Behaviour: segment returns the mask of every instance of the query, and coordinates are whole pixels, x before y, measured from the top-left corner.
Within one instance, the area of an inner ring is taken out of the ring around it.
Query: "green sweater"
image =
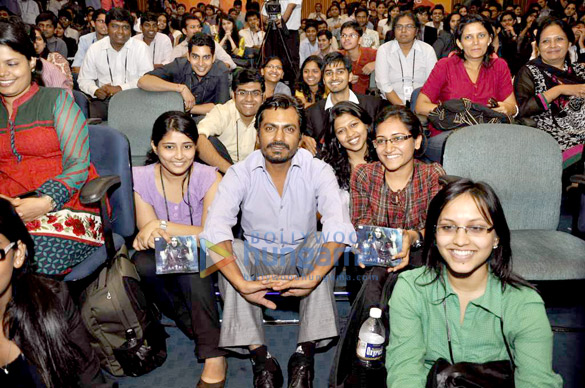
[[[458,297],[453,291],[444,273],[443,278],[445,286],[438,280],[425,286],[435,277],[424,267],[401,273],[390,300],[390,339],[386,355],[386,367],[388,371],[388,387],[412,388],[425,386],[427,374],[435,360],[442,357],[450,361],[443,298],[446,302],[448,323],[451,333],[454,362],[483,362],[509,359],[502,336],[500,316],[504,323],[504,334],[510,345],[516,367],[515,372],[515,388],[562,387],[562,378],[552,371],[552,357],[553,335],[545,312],[544,303],[538,293],[527,287],[516,288],[508,286],[502,291],[501,282],[490,272],[485,294],[470,302],[466,309],[463,324],[460,324],[460,310]]]

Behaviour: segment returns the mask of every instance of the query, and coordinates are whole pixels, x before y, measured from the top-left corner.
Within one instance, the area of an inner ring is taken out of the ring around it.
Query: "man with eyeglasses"
[[[144,42],[131,38],[132,17],[128,11],[120,8],[111,8],[106,17],[106,22],[108,29],[108,36],[94,43],[88,50],[81,67],[78,79],[80,90],[93,98],[90,105],[90,117],[107,119],[107,110],[110,97],[123,90],[135,88],[140,77],[154,68],[149,48]]]
[[[95,28],[95,31],[81,36],[79,40],[79,45],[72,64],[72,73],[79,73],[81,65],[90,46],[108,35],[108,29],[106,23],[106,18],[107,12],[103,9],[98,9],[93,12],[91,23],[91,26]]]
[[[222,104],[229,100],[229,71],[223,62],[215,62],[215,44],[212,37],[198,32],[188,42],[189,58],[177,58],[173,62],[149,72],[138,80],[138,87],[144,90],[160,92],[165,91],[179,92],[183,98],[185,110],[196,116],[201,116],[210,112],[215,104]]]
[[[419,23],[415,16],[410,11],[404,11],[397,16],[394,25],[394,31],[395,39],[381,45],[378,51],[375,72],[376,85],[384,98],[394,105],[410,105],[411,97],[414,90],[423,86],[437,61],[434,49],[428,44],[416,39]]]
[[[352,88],[356,93],[365,94],[370,84],[370,74],[374,71],[377,51],[374,49],[361,47],[361,41],[363,33],[362,27],[355,20],[351,20],[344,23],[341,28],[341,44],[344,49],[339,51],[352,61],[352,70],[353,76],[351,80]]]
[[[330,92],[326,100],[321,100],[309,108],[306,113],[307,117],[307,134],[303,136],[302,146],[311,152],[315,155],[322,146],[323,139],[327,128],[329,128],[329,109],[339,102],[346,101],[350,101],[360,105],[366,110],[371,117],[376,117],[377,113],[383,108],[384,102],[379,97],[354,93],[349,86],[353,75],[352,70],[352,63],[350,59],[339,52],[334,52],[325,56],[323,60],[323,82]]]
[[[232,84],[233,98],[224,104],[218,104],[198,124],[199,139],[197,145],[198,157],[207,164],[218,168],[224,174],[233,164],[243,160],[254,151],[256,144],[255,116],[262,102],[265,89],[264,79],[257,70],[249,69],[244,69],[235,72]]]

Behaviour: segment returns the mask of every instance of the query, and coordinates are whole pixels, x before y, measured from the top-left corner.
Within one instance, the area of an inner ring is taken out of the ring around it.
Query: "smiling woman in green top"
[[[546,315],[543,301],[531,285],[511,271],[511,259],[510,234],[500,202],[492,189],[486,184],[461,179],[444,187],[430,203],[425,230],[425,251],[426,266],[401,273],[390,300],[390,339],[386,357],[386,366],[388,370],[388,387],[424,387],[430,367],[440,357],[455,363],[464,362],[482,363],[510,359],[503,338],[508,342],[515,367],[514,376],[516,388],[529,387],[562,387],[562,378],[552,371],[552,349],[553,335]],[[451,336],[452,357],[450,356],[447,326]]]

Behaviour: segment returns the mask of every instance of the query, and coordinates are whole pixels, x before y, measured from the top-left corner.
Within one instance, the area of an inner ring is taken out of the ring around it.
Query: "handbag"
[[[497,112],[490,108],[473,102],[465,97],[460,99],[452,99],[440,104],[440,105],[428,114],[428,119],[435,129],[442,131],[452,130],[468,126],[487,123],[494,124],[500,123],[509,124],[513,121],[510,117],[502,113]]]
[[[441,358],[435,361],[427,377],[426,388],[480,388],[484,387],[515,388],[514,375],[514,371],[515,367],[511,351],[503,330],[503,321],[500,317],[500,326],[503,339],[510,360],[503,360],[480,363],[463,362],[455,363],[452,349],[450,329],[447,320],[446,302],[443,299],[443,304],[445,311],[447,335],[451,362]]]

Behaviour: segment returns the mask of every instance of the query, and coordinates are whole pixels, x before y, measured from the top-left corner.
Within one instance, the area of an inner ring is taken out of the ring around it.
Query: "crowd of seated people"
[[[466,99],[507,119],[545,131],[558,142],[565,168],[582,172],[585,137],[585,6],[571,1],[540,0],[524,8],[514,4],[474,1],[451,8],[418,6],[412,1],[336,1],[316,4],[307,19],[300,19],[301,0],[282,0],[282,19],[296,35],[287,48],[300,62],[292,68],[288,55],[266,55],[267,14],[257,1],[233,1],[233,8],[223,9],[214,1],[191,8],[174,0],[136,4],[142,9],[129,9],[122,0],[86,2],[86,8],[64,1],[12,0],[0,12],[0,276],[0,321],[6,329],[0,332],[0,369],[18,370],[44,386],[66,386],[74,374],[83,384],[102,377],[94,369],[95,360],[82,337],[76,364],[64,357],[48,368],[43,358],[52,357],[49,348],[34,356],[22,329],[31,322],[15,320],[10,311],[26,307],[2,289],[35,285],[56,295],[51,307],[71,318],[75,315],[58,281],[104,243],[98,209],[80,203],[80,187],[98,175],[89,156],[87,118],[105,120],[114,95],[130,89],[181,94],[185,110],[165,113],[143,131],[153,146],[145,166],[132,166],[137,233],[133,241],[134,261],[147,295],[196,345],[195,356],[205,364],[198,387],[224,387],[229,352],[250,353],[255,387],[280,387],[285,382],[278,361],[269,351],[263,330],[261,307],[277,308],[268,291],[301,299],[298,344],[288,363],[289,387],[310,387],[314,378],[314,353],[341,333],[335,312],[332,269],[360,224],[401,229],[403,249],[394,256],[402,262],[390,270],[349,264],[347,274],[368,274],[363,282],[348,282],[352,305],[347,335],[356,335],[371,305],[383,306],[385,321],[408,330],[391,330],[386,357],[389,386],[423,385],[434,362],[441,357],[453,363],[510,360],[515,366],[513,377],[518,387],[561,386],[561,378],[552,371],[552,335],[541,300],[528,282],[511,272],[510,235],[498,198],[489,186],[469,181],[440,185],[442,153],[452,129],[439,128],[429,121],[449,102]],[[224,304],[222,325],[215,301],[213,280],[193,274],[159,276],[155,272],[154,239],[185,235],[201,236],[230,254],[226,258],[211,254],[219,269],[218,282]],[[468,341],[467,321],[499,329]],[[86,119],[73,99],[74,90],[91,101]],[[28,273],[26,262],[34,258],[34,271],[54,279],[44,283]],[[494,311],[493,296],[501,298],[504,317]],[[57,336],[55,347],[64,351],[72,344]],[[73,318],[55,330],[75,330]],[[446,324],[456,340],[452,342],[443,332]],[[9,223],[21,229],[16,235],[5,225]],[[266,264],[281,256],[276,266]]]

